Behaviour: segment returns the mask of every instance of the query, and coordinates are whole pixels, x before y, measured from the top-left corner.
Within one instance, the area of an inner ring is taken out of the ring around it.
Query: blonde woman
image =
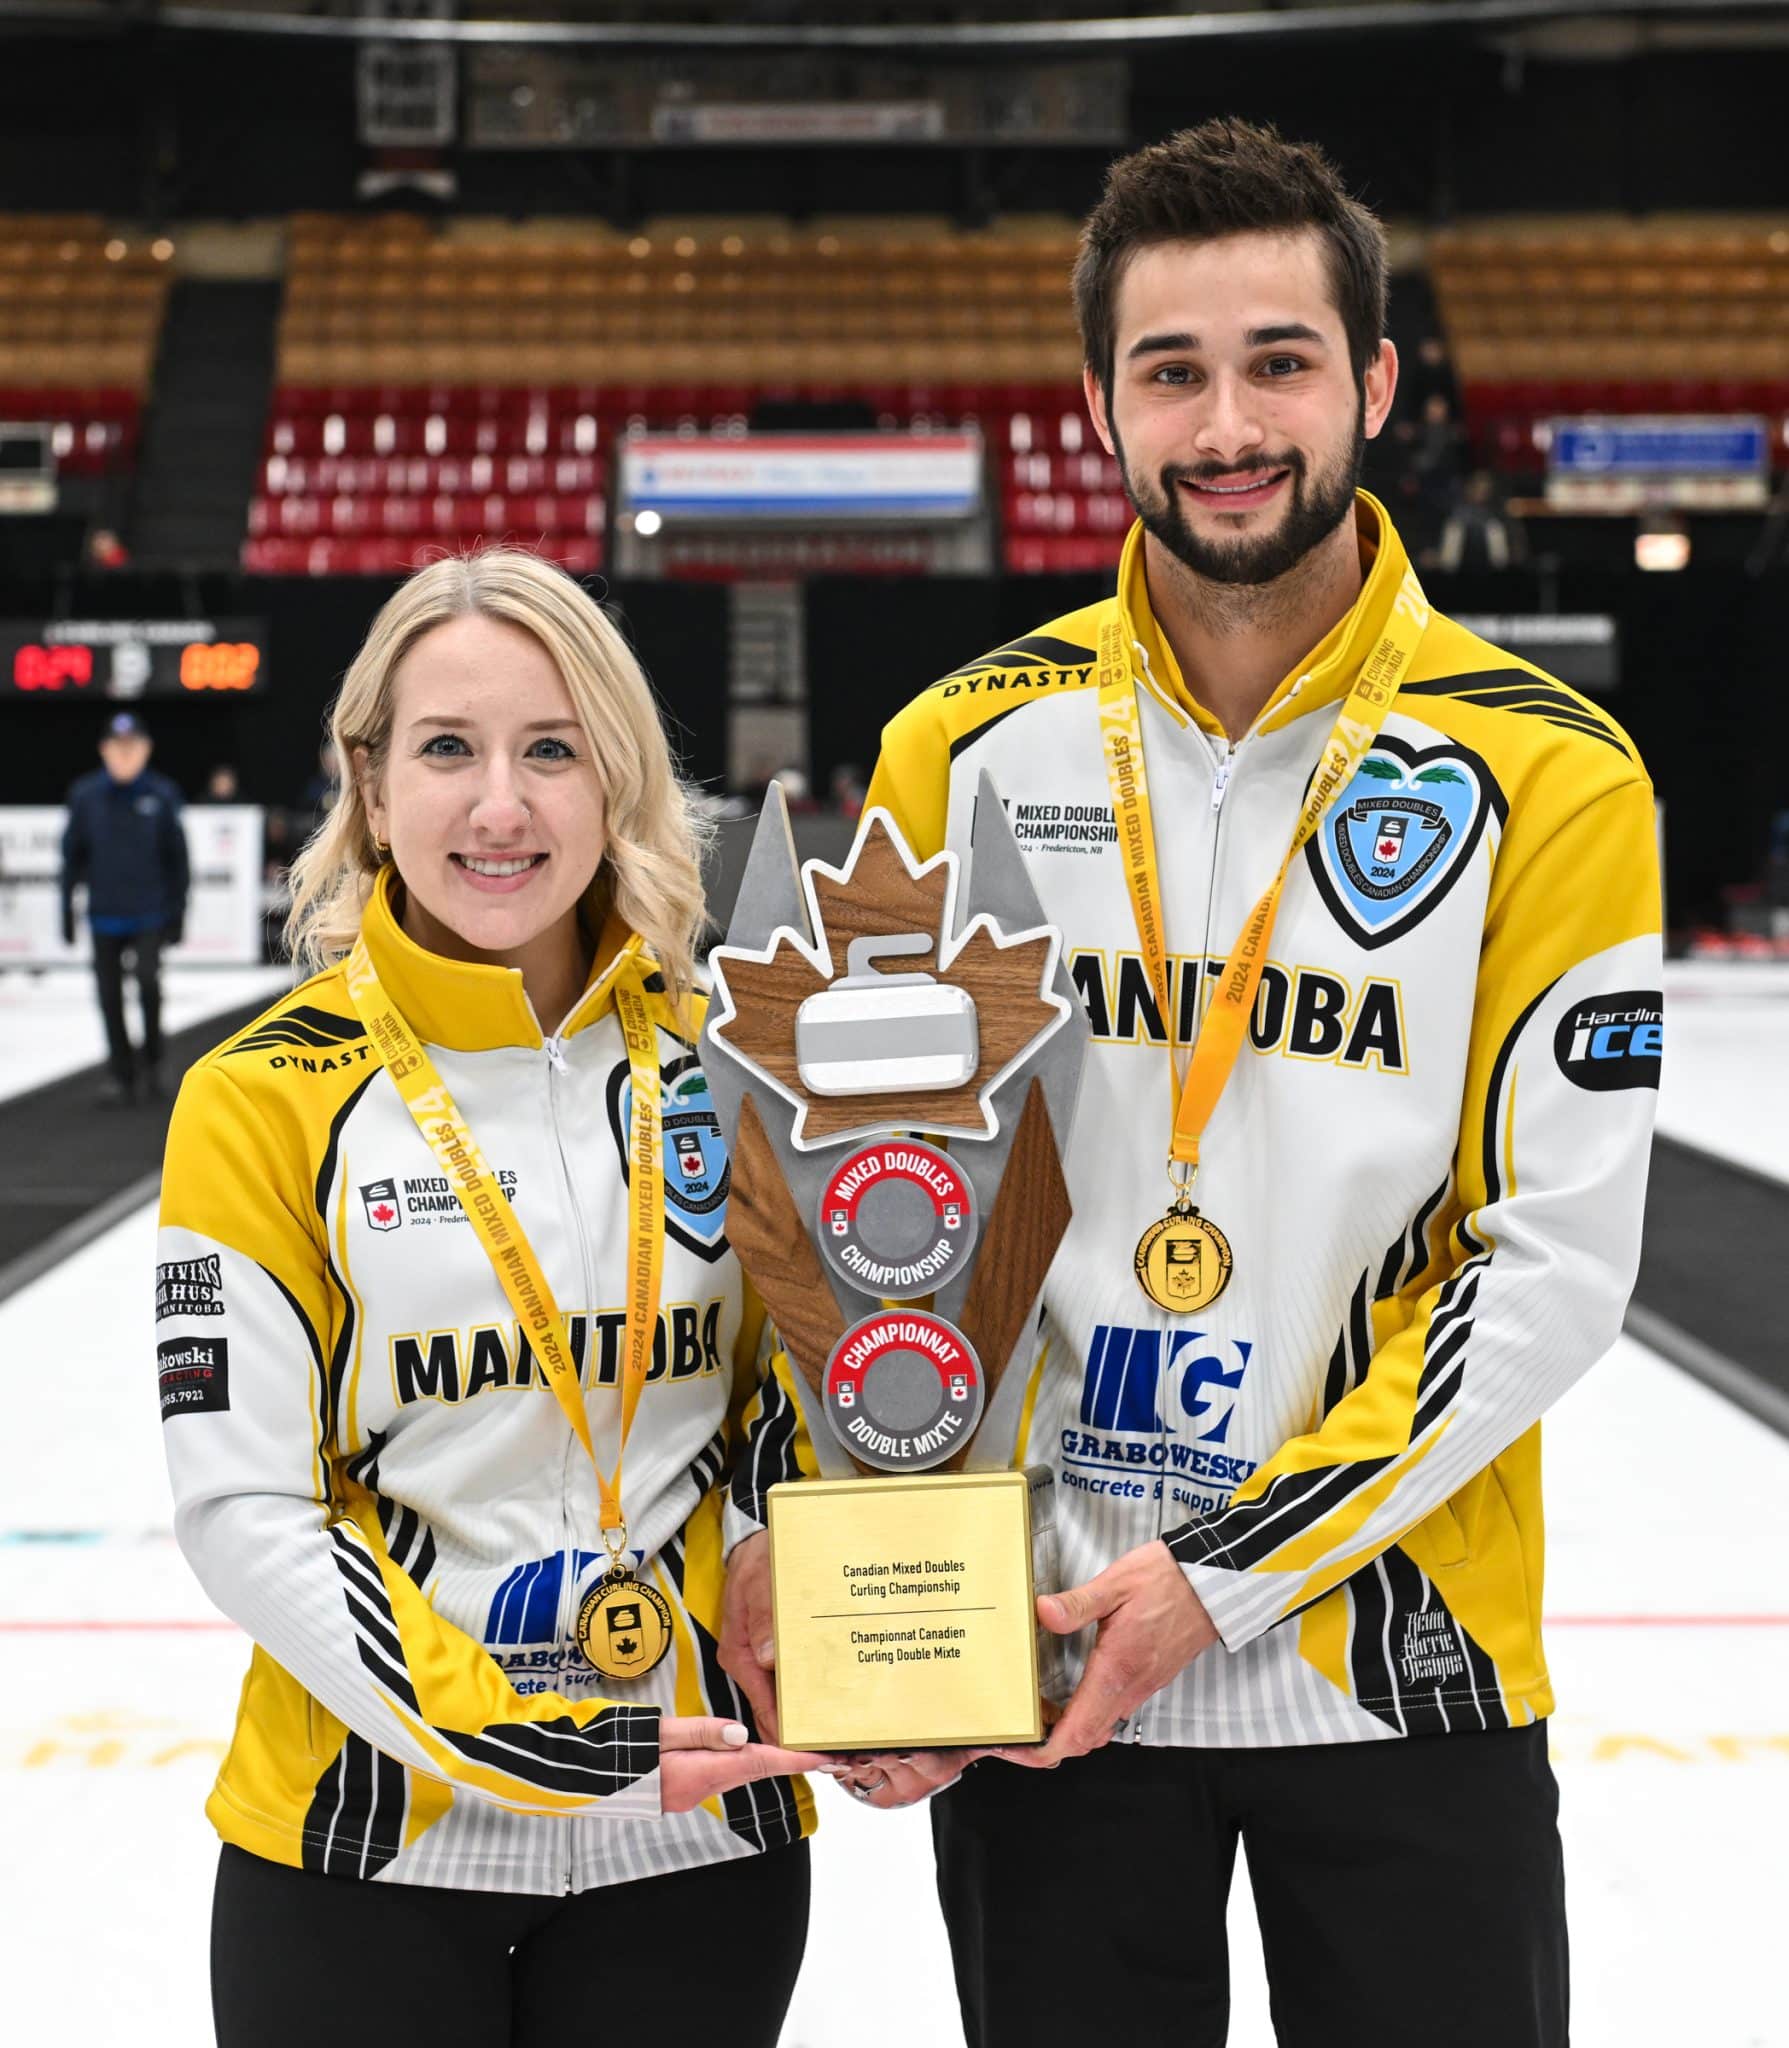
[[[645,680],[616,629],[573,581],[528,553],[499,549],[420,571],[380,611],[332,711],[342,797],[295,865],[290,942],[315,975],[188,1075],[168,1138],[157,1303],[162,1410],[182,1548],[212,1598],[255,1642],[234,1738],[207,1809],[223,1841],[211,1937],[214,2005],[221,2048],[305,2043],[343,2026],[386,2043],[527,2048],[601,2025],[665,2043],[776,2041],[806,1934],[810,1758],[758,1743],[717,1658],[726,1552],[760,1527],[763,1488],[797,1471],[794,1412],[766,1331],[724,1240],[727,1157],[697,1060],[692,948],[702,911],[696,837]]]

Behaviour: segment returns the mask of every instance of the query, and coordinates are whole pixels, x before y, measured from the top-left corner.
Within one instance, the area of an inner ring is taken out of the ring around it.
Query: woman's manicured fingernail
[[[747,1745],[750,1740],[749,1732],[744,1725],[736,1722],[729,1722],[723,1726],[721,1733],[723,1742],[732,1747],[741,1747]]]

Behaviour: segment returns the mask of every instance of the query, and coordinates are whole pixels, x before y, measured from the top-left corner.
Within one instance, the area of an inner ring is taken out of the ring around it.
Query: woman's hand
[[[838,1772],[836,1759],[817,1754],[791,1751],[752,1741],[745,1724],[720,1718],[664,1716],[659,1723],[662,1781],[662,1809],[666,1814],[689,1812],[710,1798],[746,1783],[808,1771]]]
[[[775,1687],[769,1540],[766,1533],[758,1531],[735,1546],[727,1562],[721,1626],[717,1644],[718,1661],[746,1697],[759,1733],[774,1743],[778,1733]]]

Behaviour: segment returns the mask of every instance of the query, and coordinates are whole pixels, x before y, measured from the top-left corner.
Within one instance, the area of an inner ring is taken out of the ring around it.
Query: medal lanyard
[[[461,1203],[564,1413],[596,1473],[600,1495],[599,1529],[613,1564],[620,1568],[628,1537],[620,1496],[625,1447],[653,1354],[663,1263],[661,1110],[656,1032],[651,1024],[637,955],[619,969],[613,995],[630,1068],[629,1175],[629,1255],[619,1437],[613,1474],[605,1476],[596,1458],[576,1365],[567,1352],[564,1323],[539,1260],[431,1058],[385,991],[362,937],[347,961],[347,989],[374,1048]]]
[[[1247,916],[1199,1027],[1183,1080],[1175,1059],[1165,926],[1138,700],[1122,613],[1106,621],[1099,634],[1099,713],[1105,762],[1133,917],[1167,1043],[1172,1109],[1169,1178],[1184,1196],[1197,1174],[1201,1139],[1239,1056],[1267,955],[1277,910],[1290,868],[1368,752],[1429,622],[1428,605],[1414,573],[1406,570],[1381,639],[1363,663],[1325,744],[1287,851],[1273,880]]]

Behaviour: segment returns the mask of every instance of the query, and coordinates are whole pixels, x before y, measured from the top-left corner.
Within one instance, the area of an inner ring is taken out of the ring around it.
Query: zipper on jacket
[[[564,1038],[542,1034],[546,1056],[548,1116],[570,1211],[583,1279],[587,1330],[591,1330],[596,1299],[595,1282],[590,1260],[590,1243],[558,1115],[558,1077],[570,1073]],[[569,1504],[570,1476],[580,1449],[574,1436],[567,1441],[561,1472],[562,1568],[560,1608],[556,1623],[558,1645],[563,1653],[571,1653],[571,1625],[577,1574],[577,1544]],[[562,1855],[562,1894],[573,1892],[574,1820],[568,1816],[560,1823],[565,1831]],[[587,1334],[585,1362],[589,1363],[591,1336]]]

